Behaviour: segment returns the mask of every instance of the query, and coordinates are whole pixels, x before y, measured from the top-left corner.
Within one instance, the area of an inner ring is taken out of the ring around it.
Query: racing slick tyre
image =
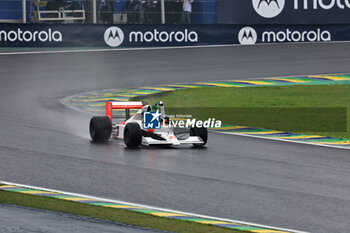
[[[208,137],[208,133],[207,128],[201,127],[195,127],[190,129],[190,136],[197,136],[201,138],[203,142],[203,144],[192,144],[196,147],[201,147],[205,145],[206,145]]]
[[[111,122],[109,118],[104,116],[94,116],[96,117],[92,117],[90,121],[90,128],[89,126],[90,135],[93,141],[98,142],[102,142],[106,141],[110,138],[112,131],[112,126]]]
[[[127,147],[137,147],[141,145],[142,139],[142,134],[141,129],[138,123],[128,123],[125,128],[124,131],[124,141]]]

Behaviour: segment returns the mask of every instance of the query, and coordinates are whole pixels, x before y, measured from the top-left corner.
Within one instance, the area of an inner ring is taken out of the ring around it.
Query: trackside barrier
[[[211,45],[248,44],[281,43],[350,41],[350,24],[312,25],[218,25],[60,25],[38,24],[0,24],[0,47],[96,47],[107,48],[158,47],[181,46]]]

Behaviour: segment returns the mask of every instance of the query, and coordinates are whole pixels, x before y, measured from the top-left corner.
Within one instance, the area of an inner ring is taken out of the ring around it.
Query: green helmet
[[[152,106],[152,111],[155,111],[160,110],[160,107],[163,106],[163,102],[161,101],[159,101]]]

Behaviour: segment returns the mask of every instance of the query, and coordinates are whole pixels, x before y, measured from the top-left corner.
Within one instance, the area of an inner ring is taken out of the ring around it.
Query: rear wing
[[[113,115],[113,109],[125,109],[125,116],[127,119],[130,118],[130,109],[140,109],[145,105],[141,102],[106,102],[106,115],[111,121],[112,123]]]

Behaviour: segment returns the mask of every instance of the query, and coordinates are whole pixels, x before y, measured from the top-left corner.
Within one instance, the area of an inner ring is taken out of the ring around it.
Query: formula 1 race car
[[[161,145],[178,146],[184,144],[193,144],[194,147],[202,147],[207,143],[208,133],[207,128],[201,127],[178,128],[174,127],[170,119],[165,114],[164,105],[161,101],[157,103],[159,108],[155,113],[154,106],[145,105],[141,102],[106,102],[106,116],[95,116],[91,118],[89,130],[92,140],[96,142],[101,142],[108,141],[111,137],[114,139],[123,139],[127,147],[137,147],[141,145],[147,146],[154,145]],[[116,124],[112,121],[119,119],[112,114],[114,109],[125,109],[125,118],[123,122]],[[139,109],[133,116],[130,116],[130,109]],[[158,125],[154,127],[153,122],[155,122],[158,121]],[[147,117],[149,117],[149,121],[146,125]]]

